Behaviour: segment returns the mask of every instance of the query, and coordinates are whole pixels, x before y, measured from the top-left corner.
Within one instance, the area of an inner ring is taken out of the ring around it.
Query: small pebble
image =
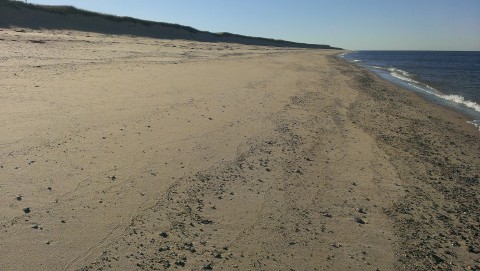
[[[180,266],[184,267],[185,265],[185,261],[183,260],[178,260],[174,263],[178,266]]]
[[[360,224],[365,224],[365,221],[363,220],[359,217],[355,217],[354,220],[356,222]]]
[[[170,248],[168,246],[164,246],[160,248],[159,251],[161,252],[168,251]]]
[[[355,208],[355,209],[357,212],[365,214],[366,213],[364,209],[361,207],[357,207],[359,208]]]

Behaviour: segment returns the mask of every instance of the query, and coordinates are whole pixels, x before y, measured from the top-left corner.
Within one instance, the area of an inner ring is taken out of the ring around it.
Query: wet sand
[[[164,40],[68,31],[35,31],[20,29],[3,29],[0,33],[0,122],[3,128],[0,138],[0,240],[0,270],[160,270],[166,269],[207,270],[452,270],[476,269],[480,265],[479,212],[480,132],[464,116],[426,101],[336,57],[339,51],[277,48],[231,44]]]

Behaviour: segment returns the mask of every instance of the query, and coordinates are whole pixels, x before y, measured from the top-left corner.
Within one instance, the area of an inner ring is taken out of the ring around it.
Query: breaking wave
[[[372,68],[384,70],[388,71],[391,76],[406,83],[411,86],[415,88],[433,95],[444,100],[458,104],[472,109],[480,113],[480,104],[466,99],[462,95],[444,94],[438,90],[426,84],[420,82],[414,79],[412,74],[406,71],[400,69],[394,68],[384,68],[376,66],[369,66]]]
[[[463,96],[457,95],[447,95],[437,94],[435,95],[446,100],[460,104],[473,109],[478,112],[480,112],[480,105],[475,102],[468,100],[466,100]]]
[[[475,125],[480,131],[480,78],[478,75],[480,71],[480,67],[478,64],[480,60],[480,52],[461,52],[405,51],[357,51],[343,56],[348,61],[369,69],[376,73],[384,79],[413,91],[436,103],[461,112],[473,120],[468,123]]]

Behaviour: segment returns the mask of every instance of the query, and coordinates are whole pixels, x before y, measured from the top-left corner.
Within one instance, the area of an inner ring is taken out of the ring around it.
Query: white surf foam
[[[388,69],[391,73],[400,74],[406,77],[410,77],[412,75],[408,72],[400,69],[394,68],[388,68],[387,71]]]
[[[460,104],[461,104],[469,108],[471,108],[478,112],[480,112],[480,105],[475,102],[468,100],[466,100],[463,96],[457,95],[447,95],[437,94],[435,95],[446,100]]]
[[[405,71],[399,69],[393,68],[389,68],[386,70],[390,71],[390,74],[394,77],[401,80],[416,84],[420,84],[421,83],[413,79],[411,74]]]
[[[472,124],[479,129],[480,132],[480,120],[472,120],[474,121],[469,121],[466,123]]]
[[[387,67],[373,66],[366,66],[374,69],[386,71],[389,75],[395,78],[409,86],[413,88],[418,89],[418,91],[423,92],[441,99],[448,103],[454,104],[460,106],[473,110],[478,113],[480,113],[480,104],[474,101],[468,100],[464,97],[460,95],[449,94],[445,94],[438,90],[424,83],[417,81],[414,76],[410,73],[406,71],[397,68],[391,67]],[[475,125],[480,130],[480,120],[476,119],[478,120],[469,121],[469,123]],[[356,60],[352,60],[355,62],[360,62]]]
[[[392,72],[391,71],[391,75],[396,78],[398,79],[412,83],[419,84],[419,82],[412,79],[408,77],[398,73]]]
[[[476,103],[476,102],[465,99],[462,95],[448,95],[442,93],[436,89],[425,84],[419,82],[413,79],[411,74],[407,72],[400,69],[394,68],[386,68],[390,73],[390,75],[398,79],[408,83],[411,86],[428,93],[436,96],[447,101],[462,105],[469,108],[473,109],[480,113],[480,104]]]

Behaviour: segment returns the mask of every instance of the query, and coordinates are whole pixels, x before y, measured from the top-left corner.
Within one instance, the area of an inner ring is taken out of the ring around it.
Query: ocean
[[[470,123],[477,126],[480,130],[480,52],[405,51],[358,51],[344,54],[343,53],[340,57],[348,61],[369,69],[377,74],[384,79],[417,93],[434,102],[461,112],[465,114],[471,119]]]

